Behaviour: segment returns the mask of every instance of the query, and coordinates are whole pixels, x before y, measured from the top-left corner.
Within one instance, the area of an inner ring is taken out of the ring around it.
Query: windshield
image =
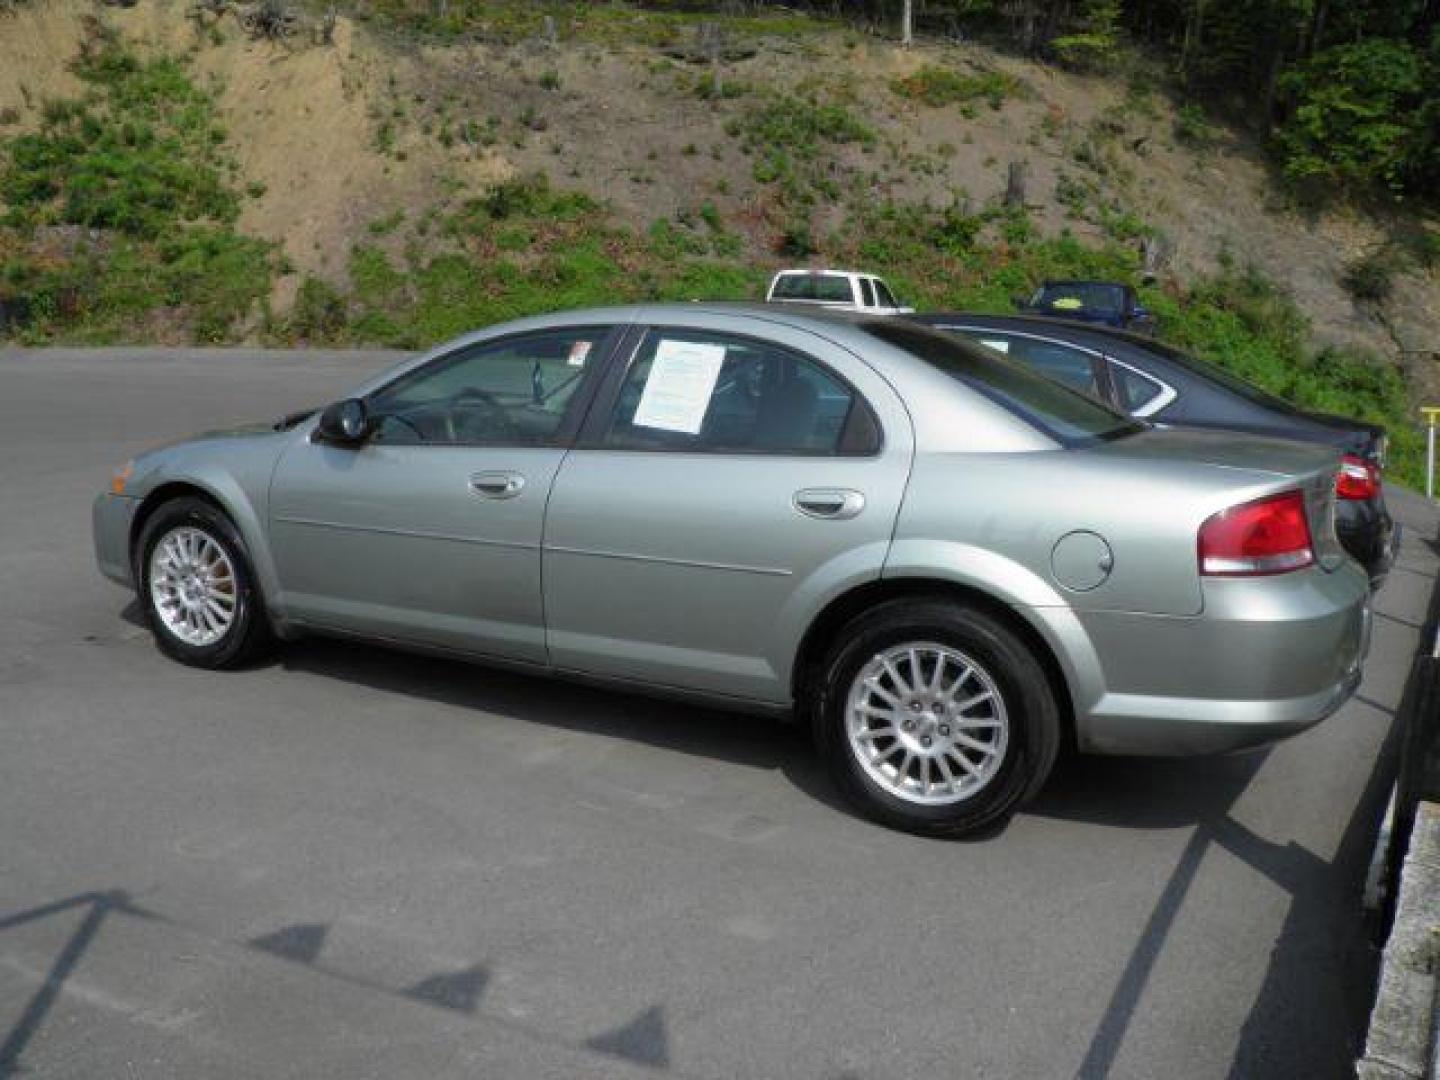
[[[777,278],[772,289],[771,298],[779,300],[802,300],[853,303],[853,296],[849,279],[843,275],[802,273],[804,274],[783,274]]]
[[[1123,313],[1125,305],[1125,294],[1122,286],[1099,283],[1050,283],[1037,290],[1031,301],[1031,306],[1060,313],[1083,311],[1118,314]]]
[[[991,399],[1064,446],[1074,446],[1122,436],[1145,430],[1146,426],[1058,382],[1053,381],[1002,354],[965,339],[911,323],[878,320],[864,324],[864,329],[876,338],[901,349]]]

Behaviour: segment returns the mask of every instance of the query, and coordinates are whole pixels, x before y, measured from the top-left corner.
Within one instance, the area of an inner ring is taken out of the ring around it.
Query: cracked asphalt
[[[1392,726],[1437,575],[1435,510],[1402,490],[1390,497],[1408,531],[1399,566],[1379,598],[1374,646],[1359,695],[1318,729],[1268,750],[1208,760],[1075,759],[1005,831],[982,842],[942,843],[895,835],[841,808],[799,733],[778,724],[331,641],[303,641],[249,672],[206,674],[165,661],[152,646],[129,597],[93,569],[88,506],[114,466],[143,447],[199,430],[325,402],[396,357],[372,353],[112,349],[0,352],[0,1077],[643,1077],[1302,1077],[1348,1077],[1365,1022],[1375,956],[1358,906],[1365,867],[1393,774]]]

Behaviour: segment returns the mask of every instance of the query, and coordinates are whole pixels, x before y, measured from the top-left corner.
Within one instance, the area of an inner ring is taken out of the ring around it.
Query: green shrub
[[[1214,142],[1215,132],[1203,108],[1194,104],[1188,104],[1181,107],[1176,116],[1174,131],[1177,141],[1197,149],[1208,149]]]
[[[346,324],[347,312],[345,299],[333,286],[319,278],[307,275],[299,286],[288,324],[289,332],[297,338],[312,342],[333,340],[339,337]]]
[[[988,71],[975,74],[963,74],[947,68],[925,66],[911,75],[894,79],[890,85],[892,91],[899,96],[937,108],[983,100],[995,109],[999,109],[1007,97],[1018,96],[1024,89],[1023,84],[1013,76],[1000,71]]]
[[[276,245],[234,232],[241,199],[223,129],[216,123],[214,93],[196,87],[182,62],[168,56],[142,60],[102,31],[73,66],[85,89],[79,98],[46,102],[38,129],[0,144],[0,202],[8,208],[0,228],[0,249],[15,252],[7,264],[8,287],[31,302],[33,334],[38,341],[60,336],[88,341],[108,341],[161,327],[186,330],[197,341],[229,340],[266,298],[279,264]],[[81,225],[89,231],[65,258],[29,253],[36,226]]]
[[[1393,288],[1393,278],[1401,268],[1397,254],[1383,246],[1347,263],[1341,278],[1341,284],[1355,300],[1377,304],[1384,303],[1391,295]]]
[[[232,223],[239,214],[239,200],[223,176],[229,161],[222,151],[223,136],[212,122],[214,98],[190,83],[179,61],[166,57],[144,62],[112,42],[76,64],[75,71],[89,88],[80,100],[47,103],[39,130],[10,139],[0,175],[0,201],[10,206],[9,223],[19,225],[66,223],[116,231],[134,237],[155,238],[171,230],[176,222],[203,219]]]

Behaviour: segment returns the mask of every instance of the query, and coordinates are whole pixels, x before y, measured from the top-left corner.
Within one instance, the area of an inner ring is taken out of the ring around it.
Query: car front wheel
[[[161,506],[145,524],[137,545],[137,582],[152,633],[163,652],[189,665],[213,669],[239,666],[254,657],[268,641],[268,629],[242,537],[227,516],[212,504],[196,498],[181,498]]]
[[[954,602],[901,600],[888,603],[860,616],[841,631],[824,670],[816,713],[819,742],[838,786],[863,813],[885,824],[922,835],[955,837],[989,828],[1005,820],[1024,799],[1039,789],[1053,766],[1059,747],[1059,711],[1048,677],[1028,645],[1006,623],[981,610]]]

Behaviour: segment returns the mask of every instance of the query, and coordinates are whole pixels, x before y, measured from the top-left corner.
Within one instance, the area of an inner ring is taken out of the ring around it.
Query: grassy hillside
[[[1288,206],[1263,160],[1242,137],[1166,96],[1163,76],[1137,59],[1127,77],[1099,79],[1022,61],[975,44],[922,43],[912,50],[838,24],[786,13],[723,19],[719,64],[707,61],[698,16],[640,11],[622,4],[550,5],[569,14],[548,24],[534,3],[367,4],[365,20],[309,18],[285,41],[252,38],[232,11],[189,16],[179,0],[147,0],[99,15],[82,0],[34,0],[0,13],[0,299],[22,341],[366,341],[417,347],[507,317],[577,305],[649,298],[755,298],[776,266],[821,261],[881,271],[920,307],[1001,310],[1045,276],[1098,275],[1140,283],[1142,242],[1168,255],[1156,284],[1143,287],[1166,336],[1304,404],[1379,420],[1396,431],[1399,475],[1414,478],[1419,460],[1410,409],[1433,377],[1417,350],[1440,346],[1440,293],[1425,223],[1340,209],[1321,214]],[[1025,173],[1023,199],[1003,198],[1013,162]]]

